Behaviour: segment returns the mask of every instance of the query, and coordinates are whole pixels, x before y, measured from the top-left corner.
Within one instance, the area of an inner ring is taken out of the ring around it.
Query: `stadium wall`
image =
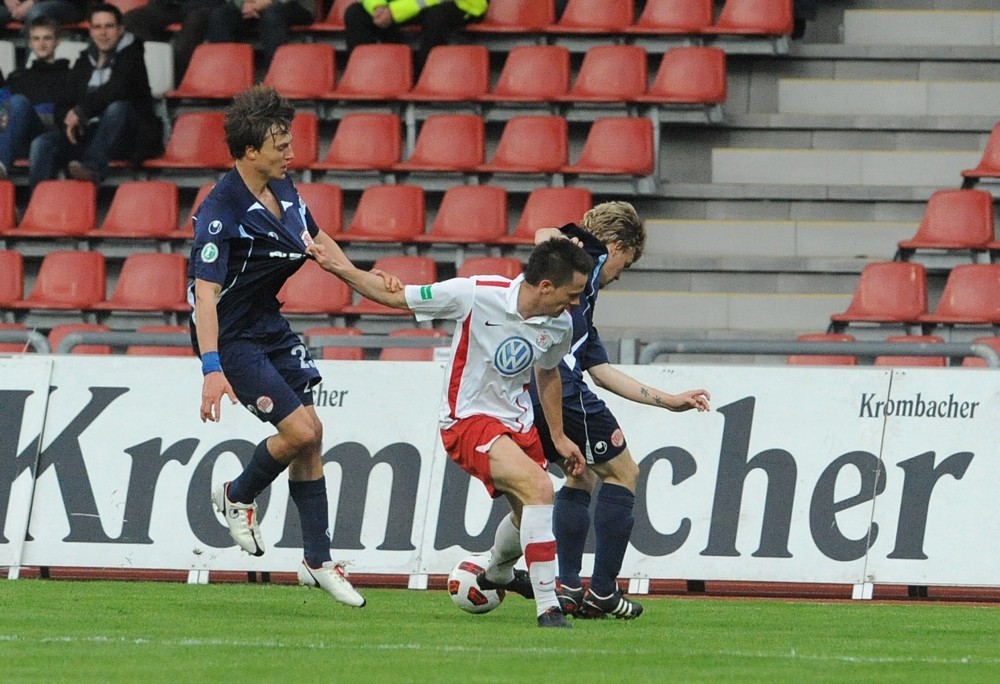
[[[630,366],[627,371],[650,385],[676,390],[703,387],[712,392],[713,412],[674,414],[608,397],[642,471],[635,508],[636,526],[622,573],[636,594],[663,579],[852,584],[856,597],[870,597],[873,584],[998,586],[995,569],[1000,556],[1000,523],[992,513],[1000,472],[995,426],[1000,404],[996,371],[984,369],[926,369],[688,366]],[[221,424],[199,422],[200,372],[196,359],[61,356],[0,358],[0,562],[14,578],[22,566],[181,570],[206,579],[214,572],[286,572],[300,561],[298,520],[282,481],[259,499],[262,529],[269,548],[261,559],[239,553],[209,502],[210,483],[233,477],[271,428],[244,409],[224,402]],[[326,380],[315,391],[317,410],[324,424],[334,557],[352,562],[352,572],[409,576],[411,587],[427,587],[427,575],[446,574],[461,556],[486,552],[507,504],[489,501],[483,488],[452,464],[440,447],[435,421],[443,382],[443,363],[317,362]],[[559,487],[563,476],[553,468],[553,483]]]

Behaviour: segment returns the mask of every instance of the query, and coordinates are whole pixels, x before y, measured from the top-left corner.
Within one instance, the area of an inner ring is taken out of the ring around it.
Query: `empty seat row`
[[[506,190],[493,186],[454,186],[445,191],[430,230],[426,235],[425,192],[416,185],[373,185],[362,192],[346,231],[341,187],[326,183],[299,183],[296,187],[320,228],[339,241],[489,244],[506,245],[531,244],[536,229],[579,221],[592,205],[591,191],[581,188],[537,188],[529,194],[513,232],[508,231],[508,206]],[[39,183],[20,222],[15,222],[14,193],[12,184],[0,180],[0,237],[16,240],[21,238],[188,239],[194,235],[191,216],[214,185],[208,182],[199,188],[191,212],[183,225],[178,229],[178,192],[175,184],[165,181],[131,181],[120,184],[99,227],[96,223],[96,196],[94,186],[86,182],[58,180]]]
[[[948,360],[943,356],[902,355],[876,356],[873,362],[875,366],[916,366],[943,367],[948,365]],[[832,366],[845,365],[852,366],[858,364],[858,357],[851,355],[820,355],[805,354],[801,355],[792,355],[787,358],[788,365],[823,365]],[[843,333],[814,333],[797,336],[797,341],[806,342],[855,342],[855,336]],[[885,338],[885,342],[900,343],[944,343],[941,337],[933,335],[896,335]],[[1000,352],[1000,336],[973,338],[972,343],[986,344]],[[987,367],[986,361],[979,356],[966,356],[961,365],[965,367]]]
[[[46,336],[51,352],[56,353],[67,336],[74,333],[113,332],[108,325],[97,323],[69,323],[53,326]],[[164,345],[131,344],[126,346],[124,353],[128,355],[159,356],[194,356],[191,345],[180,346]],[[168,333],[180,335],[189,340],[190,334],[187,326],[175,325],[150,325],[136,327],[135,333]],[[114,351],[112,345],[102,344],[76,344],[69,350],[72,354],[110,354]],[[0,344],[0,354],[22,353],[30,350],[30,345],[8,342]],[[0,323],[0,330],[28,332],[27,326],[20,323]]]
[[[940,299],[933,312],[928,312],[926,272],[922,264],[910,262],[881,262],[867,265],[863,270],[851,302],[845,312],[831,316],[830,332],[842,332],[850,325],[861,323],[920,327],[925,334],[937,326],[972,325],[992,327],[1000,326],[1000,264],[962,264],[951,269]]]
[[[664,54],[652,83],[648,83],[648,54],[643,47],[618,45],[597,46],[589,49],[571,86],[570,55],[567,48],[558,46],[516,46],[508,54],[496,85],[491,91],[489,55],[484,47],[464,45],[434,47],[415,86],[411,53],[407,47],[394,44],[361,45],[352,52],[341,80],[337,84],[333,46],[320,43],[291,43],[280,46],[263,80],[288,98],[318,100],[362,100],[497,102],[624,102],[654,104],[716,105],[726,101],[726,68],[724,51],[709,47],[674,47]],[[237,43],[199,44],[180,85],[164,95],[168,99],[229,99],[254,83],[253,53],[249,45]]]
[[[790,35],[793,27],[792,0],[727,0],[715,20],[715,0],[647,0],[640,15],[635,17],[635,0],[569,0],[560,16],[556,17],[555,0],[492,0],[482,21],[467,25],[466,31],[476,33],[624,34],[628,35],[659,34],[714,35],[720,34],[743,35]],[[344,27],[344,11],[355,0],[335,0],[325,18],[301,30],[324,33],[342,31]]]

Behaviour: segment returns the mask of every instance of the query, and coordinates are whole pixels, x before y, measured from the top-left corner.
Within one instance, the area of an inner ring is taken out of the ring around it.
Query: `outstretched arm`
[[[645,385],[610,364],[600,364],[587,369],[595,384],[617,395],[629,400],[678,412],[694,409],[701,411],[710,411],[710,393],[703,389],[691,390],[675,395]]]
[[[306,248],[306,252],[313,257],[323,269],[337,276],[364,297],[394,308],[408,310],[402,283],[394,276],[375,270],[367,272],[357,268],[348,258],[332,238],[320,231],[314,239],[314,243]]]

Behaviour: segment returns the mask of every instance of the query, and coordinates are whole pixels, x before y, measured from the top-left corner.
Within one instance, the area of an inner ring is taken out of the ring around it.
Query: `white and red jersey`
[[[555,317],[539,316],[525,319],[518,313],[517,302],[523,276],[511,280],[498,276],[474,276],[470,278],[458,278],[423,286],[408,285],[405,289],[406,302],[418,321],[438,319],[457,321],[446,373],[446,390],[440,416],[441,427],[447,429],[459,419],[478,414],[493,416],[516,432],[526,432],[533,424],[533,411],[528,389],[534,365],[549,369],[556,367],[568,352],[572,335],[572,319],[567,310]]]

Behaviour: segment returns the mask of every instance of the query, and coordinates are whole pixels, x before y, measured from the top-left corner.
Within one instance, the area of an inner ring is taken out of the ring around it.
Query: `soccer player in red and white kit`
[[[477,580],[483,588],[504,588],[535,599],[539,627],[571,627],[562,614],[555,591],[556,545],[552,529],[553,489],[534,419],[528,388],[533,371],[553,443],[573,474],[583,474],[584,460],[580,450],[562,431],[562,389],[558,365],[570,348],[572,321],[567,309],[578,301],[594,262],[580,247],[567,240],[551,240],[535,247],[521,276],[511,280],[498,276],[472,276],[420,286],[408,285],[400,292],[389,292],[380,273],[357,270],[340,255],[318,244],[307,249],[323,268],[335,274],[364,296],[386,305],[412,311],[418,321],[453,320],[457,322],[445,379],[446,384],[439,422],[443,444],[451,459],[485,485],[491,496],[505,495],[513,510],[497,528],[489,565]],[[529,572],[515,572],[514,564],[524,555]]]

